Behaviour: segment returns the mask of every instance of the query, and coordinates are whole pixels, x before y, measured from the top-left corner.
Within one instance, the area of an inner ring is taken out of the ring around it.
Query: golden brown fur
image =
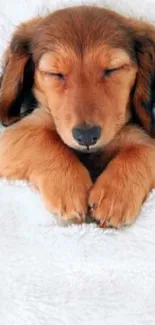
[[[84,220],[87,212],[104,227],[109,226],[117,227],[133,222],[150,190],[155,186],[155,170],[154,166],[155,156],[154,128],[153,91],[155,75],[155,28],[149,24],[125,18],[111,11],[100,8],[84,6],[61,10],[42,18],[37,18],[20,25],[14,33],[10,46],[6,52],[4,62],[4,72],[2,80],[0,99],[0,114],[3,122],[9,124],[19,119],[15,111],[11,111],[11,107],[19,94],[24,83],[26,64],[31,64],[33,68],[33,74],[30,79],[33,84],[33,93],[38,102],[38,108],[30,115],[9,127],[0,138],[0,174],[10,179],[26,179],[34,185],[40,192],[48,209],[53,212],[61,215],[63,219],[75,219],[79,222]],[[99,126],[101,133],[97,142],[93,145],[82,145],[73,137],[73,128],[85,126]],[[93,172],[97,168],[96,179],[92,176]]]

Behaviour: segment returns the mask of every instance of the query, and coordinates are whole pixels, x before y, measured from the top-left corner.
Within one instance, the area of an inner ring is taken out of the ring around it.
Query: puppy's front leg
[[[131,224],[137,216],[140,210],[142,204],[149,192],[155,185],[155,141],[145,134],[142,130],[135,127],[126,127],[118,136],[108,149],[108,151],[117,152],[115,156],[111,161],[103,173],[100,175],[90,193],[89,200],[89,205],[91,210],[91,214],[95,219],[99,221],[100,225],[104,227],[111,226],[116,228],[124,225]]]
[[[88,171],[79,161],[69,148],[63,143],[55,131],[51,129],[51,122],[47,114],[38,110],[18,123],[8,128],[0,137],[0,175],[9,179],[25,179],[29,181],[37,188],[38,188],[44,200],[46,207],[52,212],[61,215],[63,219],[75,219],[80,222],[84,220],[87,209],[87,205],[88,193],[92,184]]]

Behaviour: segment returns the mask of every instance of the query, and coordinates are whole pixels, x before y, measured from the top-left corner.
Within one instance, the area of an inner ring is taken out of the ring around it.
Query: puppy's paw
[[[43,197],[45,204],[49,211],[60,216],[63,220],[67,221],[71,220],[77,223],[82,223],[85,219],[87,213],[88,207],[88,195],[90,190],[92,186],[92,182],[88,172],[82,165],[78,165],[73,168],[68,168],[68,170],[63,170],[63,172],[59,170],[56,173],[50,172],[48,176],[43,177],[42,181],[40,185],[40,192]]]
[[[132,224],[136,218],[139,212],[145,197],[145,190],[141,186],[136,183],[136,175],[131,177],[126,177],[123,175],[119,175],[119,173],[111,168],[101,175],[94,185],[91,191],[90,190],[89,201],[90,213],[93,218],[98,221],[101,227],[110,227],[119,228],[119,227]]]

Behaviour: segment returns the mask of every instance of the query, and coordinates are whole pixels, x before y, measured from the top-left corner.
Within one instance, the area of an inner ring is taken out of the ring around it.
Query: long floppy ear
[[[20,25],[15,32],[12,38],[10,45],[6,51],[4,55],[3,74],[1,78],[0,97],[0,117],[4,125],[8,125],[19,119],[21,105],[27,92],[32,88],[33,80],[34,69],[32,59],[31,46],[31,42],[33,35],[41,20],[41,18],[35,18],[37,19],[30,20],[25,23]]]
[[[133,109],[134,117],[139,123],[150,135],[155,136],[155,27],[144,22],[133,22],[133,31],[134,45],[137,62],[138,68],[136,82],[133,93]]]

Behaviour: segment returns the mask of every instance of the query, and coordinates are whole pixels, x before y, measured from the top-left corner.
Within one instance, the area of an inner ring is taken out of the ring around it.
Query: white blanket
[[[11,183],[1,180],[0,185],[0,325],[155,325],[155,191],[153,191],[143,207],[138,219],[133,226],[120,230],[101,230],[94,224],[73,225],[64,227],[58,223],[55,217],[51,215],[45,210],[39,194],[22,182]],[[44,13],[47,7],[51,9],[62,6],[71,5],[78,2],[66,0],[53,3],[49,0],[0,0],[0,55],[3,51],[15,25],[21,21],[38,13]],[[126,14],[146,18],[155,23],[155,0],[147,0],[124,0],[105,0],[103,4]]]

